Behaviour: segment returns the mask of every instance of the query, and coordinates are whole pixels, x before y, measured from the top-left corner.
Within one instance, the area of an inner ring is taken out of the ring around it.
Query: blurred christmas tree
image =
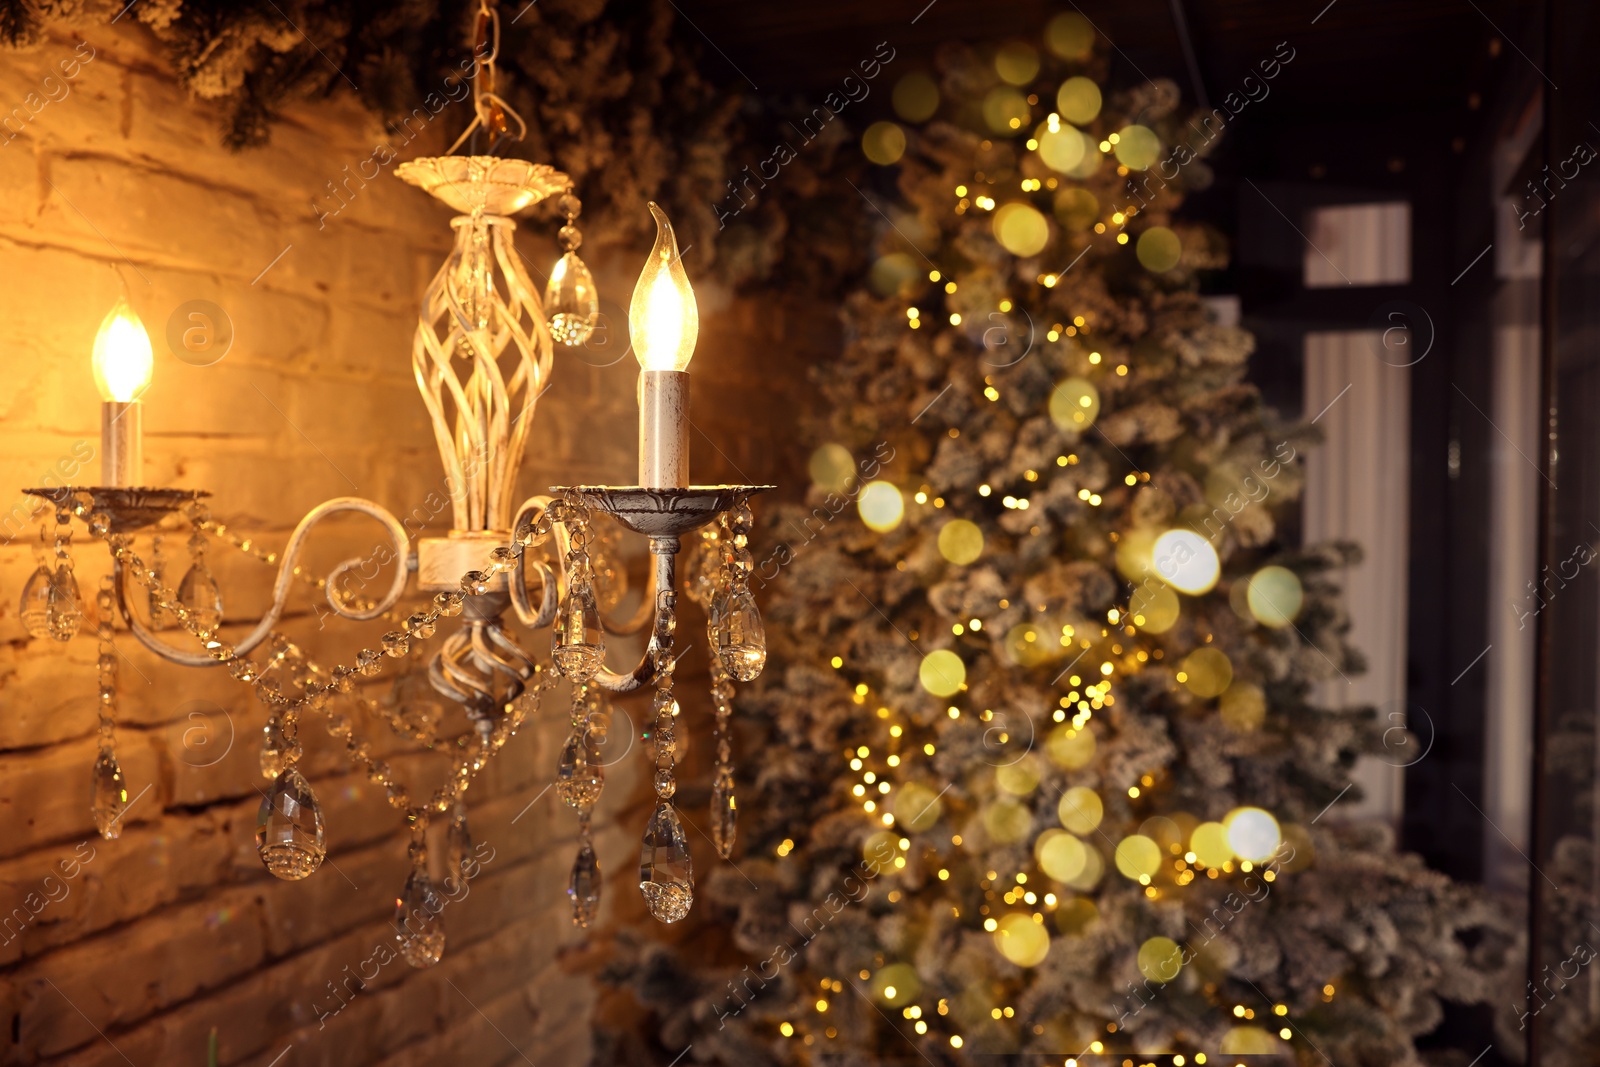
[[[740,795],[741,853],[710,877],[707,898],[727,916],[743,970],[651,946],[631,961],[634,995],[661,1012],[661,1047],[698,1063],[990,1063],[1015,1052],[1038,1064],[1100,1054],[1283,1055],[1303,1063],[1392,1065],[1419,1062],[1413,1039],[1439,1026],[1443,1001],[1487,1002],[1515,938],[1475,893],[1394,852],[1387,829],[1340,827],[1319,816],[1348,790],[1354,758],[1383,744],[1371,711],[1333,711],[1314,704],[1313,685],[1360,671],[1332,572],[1356,557],[1353,546],[1291,548],[1277,534],[1299,491],[1306,430],[1279,425],[1244,378],[1251,336],[1216,322],[1197,293],[1196,271],[1221,265],[1220,241],[1172,219],[1184,188],[1202,185],[1219,120],[1185,122],[1174,87],[1158,82],[1102,99],[1105,68],[1086,19],[1070,13],[1050,22],[1043,47],[953,48],[940,55],[939,76],[907,75],[893,93],[903,124],[876,123],[862,137],[868,159],[897,168],[899,204],[887,205],[870,289],[848,301],[844,358],[817,371],[824,398],[809,507],[782,517],[781,546],[757,562],[774,649],[766,680],[739,699],[748,782]]]

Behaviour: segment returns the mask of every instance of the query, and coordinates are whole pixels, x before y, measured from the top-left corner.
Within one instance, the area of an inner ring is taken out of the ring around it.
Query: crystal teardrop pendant
[[[574,582],[562,601],[553,639],[552,656],[555,667],[572,682],[586,682],[595,676],[602,664],[605,650],[605,641],[592,585],[586,581]]]
[[[223,611],[220,589],[203,560],[196,560],[183,577],[177,591],[178,601],[189,610],[202,635],[210,635],[221,622]]]
[[[47,613],[47,626],[50,637],[63,642],[70,640],[78,631],[83,619],[82,602],[75,576],[68,565],[60,564],[51,580]]]
[[[650,911],[656,919],[666,923],[678,922],[688,914],[693,902],[693,882],[691,857],[680,818],[671,803],[661,803],[656,808],[647,826],[642,842],[640,868],[640,888]]]
[[[586,725],[580,724],[572,729],[562,749],[558,763],[557,794],[570,807],[581,809],[593,804],[602,791],[604,774],[597,745]]]
[[[713,599],[709,622],[710,640],[727,672],[739,681],[752,681],[762,672],[766,659],[765,631],[754,598],[747,588],[742,587],[720,593]]]
[[[324,824],[316,798],[309,783],[295,768],[289,768],[281,773],[265,795],[259,810],[256,835],[258,853],[269,872],[280,879],[297,880],[307,877],[319,867],[326,854]]]
[[[284,752],[287,746],[278,717],[274,714],[268,720],[263,730],[262,742],[259,758],[259,764],[262,776],[268,779],[276,779],[283,769],[284,763]]]
[[[421,969],[433,966],[441,959],[445,942],[445,931],[441,916],[443,904],[424,869],[418,867],[413,869],[396,903],[395,926],[401,955],[410,966]]]
[[[37,568],[24,586],[19,613],[19,618],[27,633],[33,638],[43,638],[53,636],[50,621],[50,607],[53,576],[49,569],[41,565]]]
[[[569,880],[568,892],[572,907],[574,925],[580,928],[587,928],[597,915],[600,899],[602,882],[596,856],[591,845],[585,842],[578,852]]]
[[[445,883],[446,890],[455,894],[471,878],[476,866],[474,858],[474,848],[467,822],[465,806],[458,802],[447,832],[447,868]]]
[[[737,815],[734,778],[731,771],[725,768],[718,771],[713,786],[711,804],[711,837],[720,856],[724,859],[731,858],[736,836]]]
[[[104,840],[116,840],[121,834],[121,817],[128,804],[128,796],[124,777],[114,754],[108,750],[102,750],[93,768],[91,788],[91,812],[97,829]]]
[[[550,272],[545,294],[545,309],[552,338],[559,343],[572,346],[582,345],[590,337],[598,320],[598,296],[592,274],[577,253],[569,250],[557,262]]]

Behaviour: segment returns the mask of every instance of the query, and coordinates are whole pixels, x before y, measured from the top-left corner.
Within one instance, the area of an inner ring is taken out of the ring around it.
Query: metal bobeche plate
[[[749,496],[776,488],[771,485],[717,485],[680,488],[650,488],[635,486],[587,486],[551,487],[553,493],[576,492],[589,506],[613,516],[629,530],[652,537],[680,536],[703,526],[734,505],[741,496]]]
[[[211,495],[208,491],[159,487],[121,487],[67,486],[56,488],[29,488],[22,491],[27,495],[39,497],[59,505],[73,506],[76,493],[87,492],[93,500],[92,511],[106,513],[110,518],[112,532],[127,532],[152,526],[194,501]]]

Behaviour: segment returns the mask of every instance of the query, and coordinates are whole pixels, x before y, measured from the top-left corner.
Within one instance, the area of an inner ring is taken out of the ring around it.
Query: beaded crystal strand
[[[128,794],[124,777],[115,755],[114,723],[116,707],[117,654],[113,641],[114,596],[112,576],[103,577],[97,597],[98,627],[98,727],[99,753],[93,769],[91,783],[91,812],[98,832],[105,840],[115,840],[121,833],[121,820],[128,804]]]
[[[676,791],[674,772],[677,750],[674,721],[680,710],[673,694],[675,607],[675,593],[662,589],[657,595],[651,654],[657,689],[652,701],[655,768],[653,783],[658,802],[646,828],[641,847],[640,876],[641,891],[653,916],[664,923],[676,922],[686,916],[693,904],[693,878],[691,858],[683,826],[672,800]]]

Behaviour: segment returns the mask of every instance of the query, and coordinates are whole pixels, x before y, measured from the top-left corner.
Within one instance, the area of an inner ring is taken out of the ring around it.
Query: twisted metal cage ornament
[[[411,871],[396,904],[395,926],[401,956],[417,968],[436,964],[446,944],[440,902],[476,873],[463,794],[538,708],[543,694],[562,676],[573,685],[572,733],[557,769],[563,798],[579,812],[579,847],[568,889],[577,926],[596,918],[601,885],[590,825],[603,776],[593,752],[609,726],[606,694],[653,689],[656,806],[641,846],[640,887],[654,916],[670,923],[686,914],[694,898],[691,859],[674,803],[677,705],[673,687],[677,557],[684,539],[729,512],[728,535],[736,547],[717,574],[712,637],[718,745],[716,804],[733,811],[728,724],[731,678],[752,678],[750,635],[761,630],[748,589],[748,497],[772,486],[565,486],[518,501],[516,489],[538,400],[550,384],[556,344],[582,343],[599,310],[592,278],[577,254],[579,204],[568,176],[548,166],[492,154],[522,122],[494,89],[499,17],[486,1],[480,4],[475,55],[488,48],[474,82],[475,118],[455,147],[486,132],[491,154],[422,158],[398,166],[397,175],[455,210],[453,248],[424,293],[412,347],[412,366],[444,469],[453,525],[446,536],[411,538],[404,523],[382,505],[359,497],[336,497],[307,512],[279,551],[235,535],[212,517],[203,490],[121,485],[27,489],[55,505],[54,565],[43,562],[23,592],[22,618],[31,635],[68,640],[84,621],[69,552],[74,518],[111,552],[111,571],[98,594],[100,748],[92,776],[94,823],[106,839],[116,839],[131,801],[115,752],[116,666],[112,643],[116,617],[152,653],[178,666],[223,667],[267,708],[259,763],[267,779],[257,825],[257,850],[270,873],[292,881],[312,875],[326,857],[326,827],[314,789],[300,771],[303,717],[312,712],[403,817],[410,840]],[[353,593],[347,581],[372,559],[348,559],[318,578],[299,563],[314,526],[340,513],[364,515],[380,523],[396,573],[376,597]],[[310,585],[337,618],[354,622],[388,619],[393,626],[347,663],[324,668],[276,629],[296,584]],[[430,688],[463,710],[470,727],[457,737],[434,736],[436,716],[384,715],[354,687],[424,648],[454,619],[426,668]],[[221,539],[276,570],[269,608],[236,642],[222,638],[222,599],[203,557],[208,538]],[[627,619],[607,620],[599,575],[596,512],[648,539],[652,566],[640,605]],[[430,795],[414,794],[335,702],[355,699],[401,735],[453,753],[451,773]],[[541,300],[514,244],[516,214],[558,196],[560,257]],[[177,588],[168,583],[158,535],[153,564],[138,555],[133,538],[170,520],[188,520],[194,564]],[[647,648],[634,668],[618,672],[605,665],[606,636],[647,632]],[[448,815],[449,869],[441,887],[427,873],[426,833],[433,819]],[[553,632],[551,666],[541,666],[516,638],[510,623]],[[415,590],[432,598],[411,613],[395,612],[416,575]],[[732,817],[717,825],[717,850],[725,859],[732,849]],[[553,562],[531,550],[549,538]],[[162,634],[183,629],[191,640],[175,643]]]

